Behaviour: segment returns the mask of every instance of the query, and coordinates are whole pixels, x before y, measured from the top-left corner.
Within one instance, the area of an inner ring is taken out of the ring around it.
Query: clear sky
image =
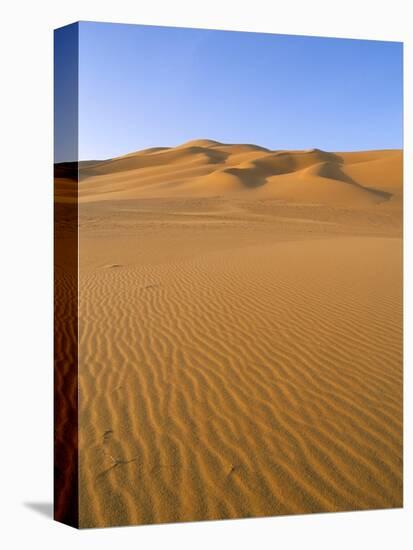
[[[207,138],[225,142],[253,143],[273,149],[305,149],[315,147],[332,151],[402,147],[402,43],[175,28],[82,22],[79,27],[79,156],[81,160],[107,158],[152,146],[173,146],[192,139]]]

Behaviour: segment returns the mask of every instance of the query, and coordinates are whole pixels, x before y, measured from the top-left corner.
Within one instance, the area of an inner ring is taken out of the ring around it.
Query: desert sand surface
[[[78,525],[78,380],[77,372],[78,360],[78,214],[78,197],[77,168],[68,163],[63,166],[56,166],[55,171],[54,236],[54,519],[74,526]]]
[[[273,151],[254,145],[229,145],[210,140],[197,140],[174,148],[158,147],[108,160],[81,163],[79,190],[80,307],[79,318],[79,510],[81,527],[153,523],[402,507],[402,151],[396,150],[353,152]],[[63,203],[70,182],[63,177],[59,184]]]

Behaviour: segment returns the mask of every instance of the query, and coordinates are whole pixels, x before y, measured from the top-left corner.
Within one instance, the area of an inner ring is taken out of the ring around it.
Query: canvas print
[[[55,30],[55,519],[82,528],[396,508],[403,506],[402,230],[403,226],[402,43],[89,22],[80,22]]]

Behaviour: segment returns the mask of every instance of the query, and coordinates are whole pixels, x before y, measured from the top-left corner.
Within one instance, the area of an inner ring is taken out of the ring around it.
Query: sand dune
[[[306,177],[313,187],[324,187],[326,180],[333,180],[347,196],[349,186],[353,185],[352,194],[358,194],[363,202],[369,195],[371,202],[388,201],[401,196],[402,166],[402,151],[373,151],[350,153],[331,153],[315,149],[307,151],[271,151],[255,145],[226,145],[210,140],[196,140],[174,148],[153,148],[114,159],[81,166],[80,172],[82,180],[80,196],[83,201],[179,196],[186,197],[237,194],[247,191],[252,199],[251,189],[258,195],[299,202],[305,198],[301,193],[297,196],[297,183]],[[339,203],[341,192],[334,189],[326,194],[322,193],[318,200],[333,205]],[[286,175],[293,176],[286,179]]]
[[[154,148],[103,162],[81,163],[80,204],[79,426],[80,526],[85,527],[399,507],[402,503],[402,157],[401,151],[330,153],[316,149],[307,151],[271,151],[252,145],[231,145],[199,139],[175,148]]]

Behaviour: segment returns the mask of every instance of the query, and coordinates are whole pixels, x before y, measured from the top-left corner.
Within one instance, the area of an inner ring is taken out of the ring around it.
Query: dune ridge
[[[332,180],[341,187],[343,196],[348,195],[348,186],[353,184],[354,201],[357,205],[357,195],[371,191],[371,200],[394,201],[400,196],[400,189],[385,180],[400,181],[401,177],[402,154],[401,150],[372,151],[348,153],[331,153],[316,149],[304,151],[271,151],[256,145],[242,144],[223,144],[210,140],[195,140],[174,148],[152,148],[105,161],[80,164],[81,185],[80,190],[80,200],[109,200],[119,198],[127,199],[143,197],[200,196],[213,196],[229,193],[238,194],[246,190],[254,190],[256,195],[284,199],[291,181],[297,175],[311,177],[315,186],[324,184],[326,180]],[[371,171],[380,185],[385,184],[385,189],[371,187]],[[330,193],[330,199],[339,204],[341,200],[340,193]],[[292,200],[301,200],[293,186],[290,193]]]

